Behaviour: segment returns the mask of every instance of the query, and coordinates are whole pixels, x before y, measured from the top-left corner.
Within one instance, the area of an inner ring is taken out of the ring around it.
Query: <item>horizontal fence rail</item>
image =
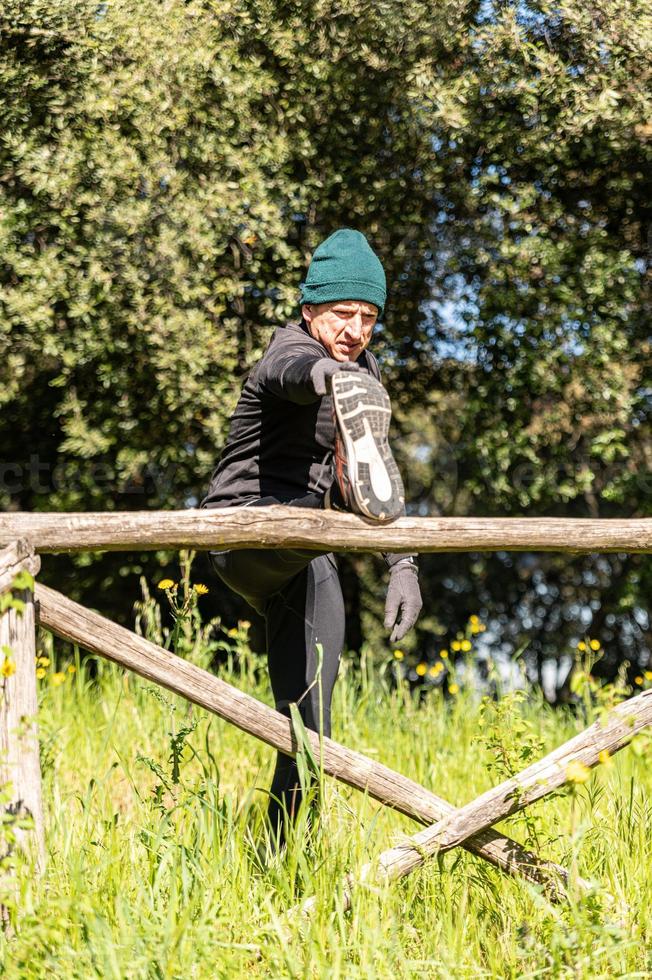
[[[652,552],[652,518],[630,519],[514,518],[450,517],[402,518],[383,526],[356,515],[276,505],[264,507],[237,507],[221,509],[189,509],[178,511],[142,511],[91,513],[7,513],[0,515],[0,546],[20,537],[28,536],[38,553],[61,552],[145,550],[193,548],[197,550],[289,547],[321,551],[384,552],[549,551],[573,553],[604,552],[643,553]]]

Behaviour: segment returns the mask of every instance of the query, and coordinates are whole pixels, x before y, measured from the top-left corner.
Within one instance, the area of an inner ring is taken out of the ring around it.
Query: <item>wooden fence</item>
[[[652,551],[652,520],[630,520],[404,518],[381,528],[353,515],[303,511],[281,506],[261,509],[236,508],[225,511],[200,511],[88,514],[0,514],[0,595],[11,597],[0,617],[0,644],[11,667],[3,672],[3,695],[0,704],[0,785],[10,783],[13,795],[7,811],[34,817],[32,833],[17,833],[17,843],[33,854],[37,870],[45,866],[45,845],[36,717],[35,624],[170,690],[288,755],[296,755],[299,746],[289,719],[218,678],[38,582],[32,591],[26,581],[40,570],[39,553],[62,551],[185,548],[302,547],[315,549],[434,552],[475,550]],[[459,809],[410,779],[328,738],[306,733],[324,772],[427,826],[424,830],[388,851],[342,884],[346,905],[350,904],[353,885],[374,875],[393,878],[407,874],[434,855],[460,845],[508,873],[544,885],[554,897],[562,896],[569,876],[564,868],[535,854],[493,829],[495,823],[559,788],[568,780],[568,764],[576,759],[589,768],[597,764],[601,751],[618,752],[641,729],[652,724],[652,689],[614,707],[606,722],[591,727],[526,770]],[[311,899],[302,906],[308,912],[316,900]]]

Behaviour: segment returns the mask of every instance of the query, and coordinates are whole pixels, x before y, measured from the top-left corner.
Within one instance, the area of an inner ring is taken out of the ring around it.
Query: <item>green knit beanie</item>
[[[318,303],[347,300],[369,301],[378,307],[378,317],[382,315],[386,298],[386,277],[380,261],[361,232],[343,227],[332,234],[315,249],[305,281],[300,284],[302,303]]]

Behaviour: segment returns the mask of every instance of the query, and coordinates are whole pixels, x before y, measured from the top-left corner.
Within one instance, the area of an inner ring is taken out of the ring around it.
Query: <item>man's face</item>
[[[373,304],[361,301],[345,300],[318,304],[303,304],[302,313],[311,335],[322,343],[332,358],[338,361],[355,361],[369,344],[379,309]]]

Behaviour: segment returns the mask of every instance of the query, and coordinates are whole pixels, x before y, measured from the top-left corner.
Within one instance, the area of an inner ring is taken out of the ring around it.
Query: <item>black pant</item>
[[[299,711],[306,727],[328,736],[331,730],[330,713],[331,699],[344,641],[344,605],[335,557],[332,553],[323,554],[313,551],[281,549],[272,550],[245,549],[208,553],[214,569],[225,584],[244,598],[265,619],[269,676],[277,710],[290,717],[290,702],[299,703]],[[281,841],[284,835],[282,815],[284,809],[294,817],[301,798],[297,767],[294,759],[279,752],[270,791],[268,814],[271,825]],[[319,506],[321,502],[313,495],[288,503],[300,506]],[[317,644],[323,649],[321,672],[315,685],[318,661]],[[249,506],[260,506],[279,502],[275,498],[265,497]]]

